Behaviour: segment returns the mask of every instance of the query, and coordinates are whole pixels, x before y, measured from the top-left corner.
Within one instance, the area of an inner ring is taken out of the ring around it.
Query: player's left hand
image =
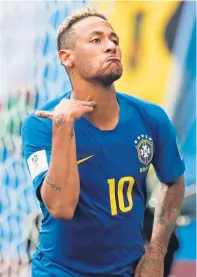
[[[163,277],[164,271],[164,257],[162,254],[154,252],[148,251],[146,251],[144,255],[141,258],[136,268],[134,277]]]

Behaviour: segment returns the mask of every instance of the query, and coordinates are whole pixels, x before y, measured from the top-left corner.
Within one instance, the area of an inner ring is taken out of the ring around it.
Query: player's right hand
[[[36,116],[50,119],[54,121],[57,121],[61,119],[63,121],[73,121],[80,118],[81,117],[87,113],[93,112],[94,108],[97,104],[93,101],[83,101],[72,99],[63,99],[55,108],[53,111],[38,111],[36,112]]]

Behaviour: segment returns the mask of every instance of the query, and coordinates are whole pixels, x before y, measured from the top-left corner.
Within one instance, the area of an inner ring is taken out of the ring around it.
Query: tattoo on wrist
[[[56,126],[59,127],[65,123],[65,119],[63,114],[61,114],[57,116],[55,120]]]
[[[53,190],[53,187],[56,191],[61,192],[61,187],[53,183],[51,177],[50,176],[46,176],[46,184],[52,188]]]

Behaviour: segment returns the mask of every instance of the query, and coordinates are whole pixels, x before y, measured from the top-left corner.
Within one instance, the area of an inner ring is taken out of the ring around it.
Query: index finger
[[[95,101],[81,101],[81,104],[85,106],[92,107],[93,107],[97,104],[96,103]]]
[[[53,119],[53,112],[43,111],[39,111],[35,112],[35,115],[39,117],[44,118]]]

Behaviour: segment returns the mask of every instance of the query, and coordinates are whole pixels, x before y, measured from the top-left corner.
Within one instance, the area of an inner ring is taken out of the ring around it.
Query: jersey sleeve
[[[172,182],[176,180],[183,174],[185,170],[185,166],[181,156],[180,155],[179,147],[177,141],[177,133],[175,129],[164,110],[160,107],[156,105],[152,107],[153,111],[151,112],[154,123],[153,132],[154,130],[154,153],[152,163],[155,169],[158,179],[163,183],[168,183]]]
[[[47,173],[50,161],[51,155],[51,139],[50,130],[42,119],[36,117],[32,115],[25,120],[22,126],[21,132],[23,151],[24,155],[33,183],[36,193],[37,198],[41,201],[40,190],[41,185]]]

